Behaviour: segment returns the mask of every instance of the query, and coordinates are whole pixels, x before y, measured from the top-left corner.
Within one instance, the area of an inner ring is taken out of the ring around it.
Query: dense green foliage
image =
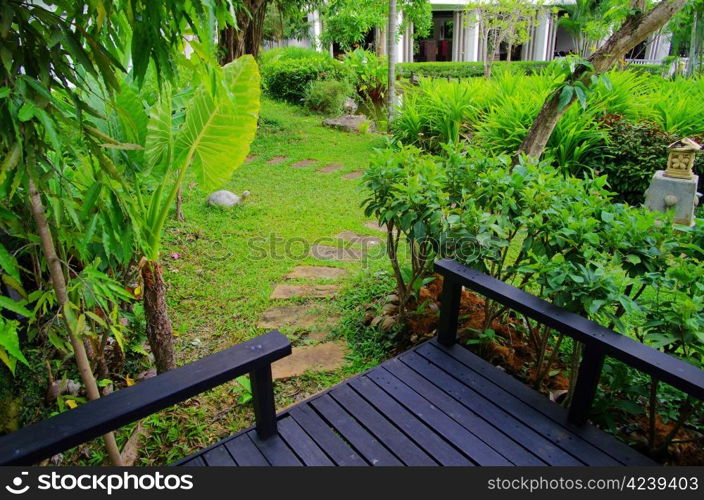
[[[270,96],[292,103],[301,104],[311,83],[317,80],[345,80],[344,69],[341,63],[326,53],[321,53],[311,49],[297,49],[278,49],[265,55],[260,62],[264,89]]]
[[[633,158],[615,153],[623,141],[658,149],[662,161],[666,160],[665,142],[673,137],[697,136],[704,132],[704,87],[699,79],[665,80],[658,76],[633,71],[612,71],[608,76],[608,82],[599,82],[585,99],[585,107],[571,107],[561,119],[548,142],[545,157],[555,165],[576,175],[585,176],[592,171],[615,173],[620,168],[632,169],[639,151],[632,151]],[[449,81],[425,79],[417,86],[408,86],[393,129],[396,139],[406,144],[415,144],[430,152],[440,152],[444,143],[466,141],[479,148],[497,154],[515,152],[521,143],[548,93],[562,82],[562,74],[554,64],[537,74],[528,76],[506,71],[500,72],[492,80],[476,79]],[[634,190],[642,188],[643,182],[633,185],[626,174],[609,175],[610,187],[630,201],[634,201]],[[629,131],[630,137],[624,137],[623,127],[611,133],[610,122],[603,119],[608,115],[619,115],[628,123],[649,122],[648,126],[636,126]],[[639,162],[640,179],[649,178],[662,163],[651,161],[646,153],[646,159]],[[658,143],[652,143],[650,129],[657,129]]]
[[[315,80],[309,84],[304,97],[304,103],[305,107],[312,111],[327,115],[338,115],[342,113],[343,106],[345,99],[353,94],[353,89],[346,81],[328,80]]]
[[[522,161],[515,167],[508,156],[488,157],[481,151],[460,152],[448,146],[440,158],[423,154],[413,146],[379,152],[363,178],[368,192],[365,210],[387,225],[389,231],[398,231],[411,248],[406,257],[398,248],[388,249],[401,295],[414,293],[430,270],[429,265],[435,257],[448,256],[490,275],[538,295],[570,311],[575,312],[696,365],[704,367],[704,288],[699,277],[704,276],[701,224],[691,231],[674,230],[669,217],[644,209],[616,203],[606,188],[606,177],[576,178],[553,168],[549,163]],[[517,328],[525,340],[535,348],[535,384],[539,387],[554,363],[539,353],[559,348],[562,336],[526,321],[525,328]],[[505,317],[506,311],[490,301],[486,301],[484,329],[489,328],[494,319]],[[686,399],[680,394],[666,405],[669,413]],[[611,413],[622,413],[623,405],[614,406]],[[526,376],[533,367],[525,366]]]

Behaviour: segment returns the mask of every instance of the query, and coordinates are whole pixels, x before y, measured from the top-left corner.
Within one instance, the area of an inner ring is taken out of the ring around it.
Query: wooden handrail
[[[585,345],[583,357],[579,370],[572,405],[569,411],[569,420],[577,425],[585,423],[594,398],[605,356],[610,356],[698,399],[704,400],[704,371],[692,365],[604,327],[577,314],[569,312],[526,292],[480,272],[466,267],[451,259],[444,259],[435,263],[435,271],[444,277],[438,339],[441,344],[448,346],[456,342],[456,337],[461,291],[464,286],[577,340]]]
[[[292,353],[290,342],[281,332],[273,331],[199,360],[85,404],[0,438],[0,465],[29,465],[140,419],[243,375],[250,374],[257,429],[260,438],[265,439],[276,433],[276,416],[274,404],[271,363]]]

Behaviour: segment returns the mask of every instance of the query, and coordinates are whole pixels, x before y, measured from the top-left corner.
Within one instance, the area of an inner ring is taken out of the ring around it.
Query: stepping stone
[[[383,240],[378,237],[358,234],[351,231],[344,231],[335,236],[337,237],[335,238],[355,244],[360,244],[364,246],[372,246],[379,245]]]
[[[355,179],[360,177],[363,175],[364,171],[358,170],[359,171],[354,171],[350,173],[346,174],[342,176],[345,179]]]
[[[340,163],[331,163],[319,170],[320,173],[330,173],[338,170],[344,167],[344,165]]]
[[[386,226],[380,226],[377,221],[368,221],[363,225],[369,229],[382,232],[386,232]]]
[[[332,267],[320,266],[298,266],[285,277],[288,279],[337,279],[346,275],[347,271],[344,269]]]
[[[247,156],[245,161],[248,163],[249,163],[257,159],[258,157],[258,155],[253,154],[248,156]]]
[[[307,160],[302,160],[292,164],[292,167],[299,168],[307,167],[313,165],[317,164],[318,162],[317,160],[309,159],[305,159]]]
[[[336,325],[340,318],[340,315],[332,314],[328,314],[318,305],[307,304],[309,305],[295,305],[271,307],[265,311],[257,325],[258,328],[269,329],[294,330],[306,330],[308,331],[329,328]]]
[[[280,284],[275,287],[270,297],[270,300],[297,298],[330,298],[335,296],[339,291],[339,285],[290,285]]]
[[[312,257],[323,260],[354,261],[361,260],[366,253],[363,251],[350,248],[340,247],[335,247],[323,245],[315,245],[311,247],[310,254]]]
[[[276,165],[281,163],[289,159],[285,156],[276,156],[272,158],[266,163],[269,165]]]
[[[316,330],[307,334],[305,338],[307,341],[320,342],[326,341],[328,337],[330,332],[326,330]]]
[[[292,354],[272,364],[272,375],[274,379],[282,379],[294,377],[302,375],[308,372],[322,372],[331,371],[339,369],[343,366],[345,353],[342,347],[335,343],[331,342],[309,346],[297,347],[292,348]]]

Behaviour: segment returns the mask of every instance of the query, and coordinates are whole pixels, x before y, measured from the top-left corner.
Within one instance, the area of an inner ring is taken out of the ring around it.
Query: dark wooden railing
[[[585,423],[594,399],[605,357],[609,356],[675,387],[696,398],[704,401],[704,371],[694,366],[604,327],[579,315],[564,310],[548,302],[480,272],[468,268],[450,259],[443,259],[435,263],[435,269],[444,279],[438,335],[438,342],[448,347],[456,341],[459,310],[462,287],[467,288],[554,329],[584,344],[583,355],[578,372],[574,395],[568,414],[568,421],[579,426]]]
[[[277,428],[272,379],[271,364],[291,353],[290,341],[281,333],[274,331],[116,392],[0,438],[0,465],[29,465],[152,414],[245,374],[250,374],[257,433],[262,440],[277,433]]]

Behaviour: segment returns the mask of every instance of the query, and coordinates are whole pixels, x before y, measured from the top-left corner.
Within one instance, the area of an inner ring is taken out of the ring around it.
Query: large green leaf
[[[198,89],[188,106],[184,123],[175,141],[175,157],[182,169],[192,165],[203,188],[212,189],[219,187],[228,180],[234,171],[244,162],[256,132],[260,101],[260,79],[257,64],[251,56],[244,56],[223,67],[223,83],[217,94],[213,95],[205,85]]]
[[[149,169],[172,161],[173,143],[173,114],[171,92],[165,85],[164,91],[160,97],[159,102],[154,105],[150,113],[147,129],[145,148],[145,157]]]
[[[0,358],[14,374],[16,361],[17,360],[28,366],[30,365],[20,349],[17,330],[18,322],[5,320],[0,316]]]

